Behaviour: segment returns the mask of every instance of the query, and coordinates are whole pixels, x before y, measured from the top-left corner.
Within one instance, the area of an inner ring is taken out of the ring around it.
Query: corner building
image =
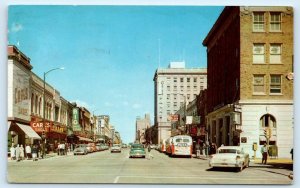
[[[290,151],[293,146],[293,69],[293,7],[236,7],[225,7],[223,11],[204,40],[203,45],[207,47],[208,70],[207,77],[208,84],[207,93],[207,106],[208,114],[206,115],[207,127],[210,141],[216,143],[219,147],[221,144],[230,145],[242,145],[251,156],[261,157],[260,149],[267,140],[265,134],[265,130],[270,130],[269,144],[273,151],[271,155],[284,158],[290,158]],[[253,145],[258,145],[256,154],[253,149]]]

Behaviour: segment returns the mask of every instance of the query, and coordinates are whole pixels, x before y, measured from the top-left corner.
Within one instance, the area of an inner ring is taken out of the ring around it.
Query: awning
[[[35,139],[41,139],[41,138],[30,126],[21,124],[20,123],[16,123],[28,137]]]
[[[79,141],[85,141],[92,142],[94,141],[88,138],[77,136],[79,139]]]

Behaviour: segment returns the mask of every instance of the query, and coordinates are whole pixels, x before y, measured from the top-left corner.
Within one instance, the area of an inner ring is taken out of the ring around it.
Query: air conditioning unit
[[[234,124],[241,124],[241,113],[237,112],[232,112],[231,115],[231,122]]]

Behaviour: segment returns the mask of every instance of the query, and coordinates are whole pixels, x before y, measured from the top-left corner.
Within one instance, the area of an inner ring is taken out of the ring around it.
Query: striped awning
[[[26,135],[30,138],[37,139],[41,139],[41,138],[29,125],[25,125],[18,123],[16,123]]]

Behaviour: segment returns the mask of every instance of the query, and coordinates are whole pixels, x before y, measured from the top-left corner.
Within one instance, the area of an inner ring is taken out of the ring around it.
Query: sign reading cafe
[[[79,123],[79,108],[73,108],[72,115],[73,113],[72,119],[72,123],[73,131],[81,131],[81,127]]]

